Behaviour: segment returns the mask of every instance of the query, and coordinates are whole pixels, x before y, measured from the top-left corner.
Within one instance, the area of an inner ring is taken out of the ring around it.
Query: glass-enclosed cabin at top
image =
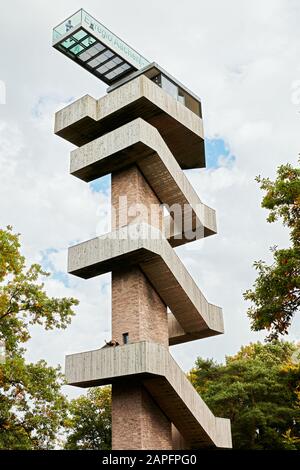
[[[104,82],[109,85],[107,93],[142,74],[146,76],[198,116],[202,117],[200,99],[157,64],[148,61],[136,51],[96,20],[84,10],[80,10],[53,29],[53,46],[74,61]]]

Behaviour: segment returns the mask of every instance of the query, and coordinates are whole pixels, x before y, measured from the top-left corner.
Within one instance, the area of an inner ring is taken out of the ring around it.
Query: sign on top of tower
[[[109,85],[111,85],[135,71],[137,71],[149,65],[149,61],[141,55],[84,10],[85,9],[81,9],[53,29],[53,46],[74,61]]]

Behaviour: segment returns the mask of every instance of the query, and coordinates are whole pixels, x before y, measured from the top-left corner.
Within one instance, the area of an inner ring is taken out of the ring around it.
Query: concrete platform
[[[174,227],[174,223],[170,224],[171,230],[165,234],[173,247],[196,239],[216,233],[216,218],[215,211],[201,202],[197,194],[191,185],[156,128],[142,119],[138,118],[71,152],[70,165],[70,173],[75,176],[87,182],[119,170],[123,169],[132,164],[136,164],[157,196],[161,203],[180,206],[187,217],[192,221],[190,230],[184,227],[184,220],[180,221],[179,228]],[[166,221],[165,228],[170,227]],[[170,216],[165,218],[170,221]]]
[[[224,333],[222,309],[208,302],[168,242],[159,230],[142,223],[126,227],[74,246],[68,249],[68,272],[77,276],[87,279],[113,270],[121,266],[138,265],[150,282],[163,301],[170,309],[178,323],[171,321],[169,325],[173,334],[169,344],[174,344]]]
[[[205,166],[204,140],[202,119],[174,98],[145,76],[141,75],[128,83],[97,100],[87,95],[57,112],[55,116],[55,133],[77,146],[81,146],[137,118],[141,118],[156,127],[182,169],[200,168]]]
[[[116,381],[129,380],[132,376],[140,377],[149,393],[186,440],[192,448],[211,447],[232,448],[230,426],[230,420],[215,417],[191,384],[184,373],[169,353],[168,349],[159,344],[146,342],[139,342],[121,346],[74,354],[66,357],[66,364],[65,373],[68,384],[80,387],[88,387],[109,384]]]

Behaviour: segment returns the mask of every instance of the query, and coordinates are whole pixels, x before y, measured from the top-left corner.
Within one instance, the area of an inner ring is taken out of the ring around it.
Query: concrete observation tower
[[[207,447],[231,448],[230,420],[215,417],[188,380],[169,352],[170,346],[223,333],[222,309],[208,302],[174,251],[175,247],[216,233],[215,211],[201,202],[182,170],[205,167],[205,160],[201,105],[199,98],[158,65],[147,60],[82,9],[53,29],[53,46],[108,85],[107,94],[99,99],[86,95],[55,114],[55,133],[78,147],[71,152],[70,173],[86,183],[111,173],[112,224],[111,232],[69,248],[68,273],[87,279],[112,271],[112,345],[96,350],[66,356],[66,375],[68,383],[80,387],[89,387],[112,384],[112,449],[187,449]]]

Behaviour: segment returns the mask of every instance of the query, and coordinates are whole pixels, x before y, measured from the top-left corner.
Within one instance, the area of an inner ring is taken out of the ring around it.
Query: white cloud
[[[191,0],[185,9],[180,2],[154,0],[150,3],[133,0],[115,2],[115,7],[92,0],[87,0],[83,6],[147,57],[158,62],[202,98],[206,137],[221,137],[227,142],[237,161],[230,167],[189,172],[189,177],[203,201],[217,209],[219,234],[177,250],[208,299],[224,308],[226,335],[172,348],[183,368],[191,367],[196,356],[202,354],[222,360],[226,354],[233,354],[241,344],[264,336],[250,332],[242,291],[250,287],[255,277],[251,262],[260,258],[271,260],[267,248],[274,244],[287,244],[287,234],[279,224],[270,225],[265,222],[266,213],[260,208],[261,194],[254,177],[258,174],[273,177],[278,164],[289,161],[295,165],[299,148],[299,107],[293,98],[293,83],[300,79],[298,60],[300,51],[299,2],[278,0],[243,2],[238,0],[218,1]],[[50,47],[51,28],[82,5],[78,0],[63,0],[56,4],[27,0],[25,18],[23,2],[16,0],[7,4],[1,11],[0,24],[2,34],[6,39],[6,48],[0,59],[0,79],[6,82],[6,105],[0,106],[0,225],[12,224],[21,233],[24,251],[31,261],[41,259],[41,253],[50,248],[57,250],[49,255],[57,271],[66,271],[65,248],[76,240],[83,240],[107,230],[107,221],[98,207],[107,205],[107,197],[91,191],[90,186],[68,175],[69,153],[72,146],[53,135],[53,113],[71,99],[88,93],[96,97],[105,93],[105,85]],[[110,291],[101,288],[109,279],[104,277],[82,282],[70,277],[69,288],[57,279],[47,281],[47,287],[53,294],[80,296],[81,304],[71,327],[64,332],[43,333],[39,330],[32,340],[29,353],[32,358],[44,357],[51,362],[62,362],[65,352],[94,348],[105,338],[110,322]],[[296,319],[291,332],[291,339],[299,338],[299,323]]]

